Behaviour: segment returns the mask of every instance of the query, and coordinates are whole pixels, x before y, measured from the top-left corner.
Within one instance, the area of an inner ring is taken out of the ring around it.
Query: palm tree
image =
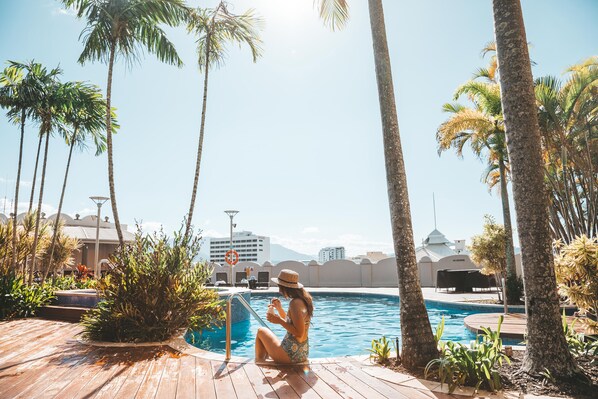
[[[561,322],[550,231],[548,209],[548,201],[544,185],[544,166],[541,150],[541,141],[530,61],[520,0],[493,0],[493,13],[503,112],[512,173],[514,197],[525,278],[524,282],[528,305],[526,354],[522,364],[522,371],[536,374],[547,370],[555,376],[569,376],[578,371],[567,346]]]
[[[508,285],[507,296],[506,300],[510,303],[518,303],[521,292],[515,289],[518,285],[517,280],[510,211],[507,187],[508,157],[501,103],[500,88],[495,79],[496,75],[496,64],[494,58],[487,69],[482,68],[477,72],[476,77],[484,77],[489,81],[481,82],[472,79],[458,88],[454,96],[455,101],[465,94],[473,104],[473,108],[465,107],[457,103],[444,105],[443,110],[452,114],[439,128],[436,135],[439,154],[453,147],[459,157],[463,157],[463,147],[469,143],[472,151],[479,159],[486,153],[489,166],[486,171],[484,181],[492,187],[499,182],[503,213],[503,220],[506,237],[506,274]],[[495,172],[498,168],[498,180]]]
[[[48,261],[54,260],[54,253],[59,234],[60,219],[68,178],[73,150],[76,147],[83,149],[87,147],[87,140],[92,139],[96,149],[95,155],[97,156],[104,152],[106,148],[106,141],[105,137],[102,133],[105,129],[105,120],[104,115],[106,103],[98,86],[77,82],[70,87],[67,94],[70,98],[70,106],[63,116],[64,129],[72,128],[72,132],[66,134],[69,150],[58,208],[57,215],[53,228],[53,232],[50,247]],[[52,264],[48,264],[44,272],[42,280],[43,281],[52,267]],[[114,119],[115,115],[113,109],[112,118],[112,123],[115,130],[118,126]]]
[[[389,54],[386,35],[383,9],[381,0],[369,0],[369,9],[374,51],[375,67],[383,131],[384,150],[392,231],[399,279],[400,315],[402,342],[402,363],[408,368],[425,366],[428,362],[438,356],[438,351],[431,328],[421,289],[413,239],[413,233],[404,162],[401,145]],[[345,0],[320,0],[320,14],[328,24],[334,28],[342,27],[348,16],[348,5]]]
[[[539,107],[539,120],[543,143],[544,157],[546,161],[546,178],[551,206],[550,223],[554,238],[569,244],[575,237],[583,235],[590,237],[598,235],[598,168],[598,128],[598,57],[592,57],[568,69],[569,75],[564,82],[554,76],[548,76],[537,79],[535,89],[536,97]]]
[[[162,24],[176,26],[187,18],[188,10],[182,0],[61,0],[68,7],[75,7],[79,18],[85,17],[87,25],[83,32],[85,45],[78,61],[83,64],[87,61],[96,61],[107,62],[108,70],[105,117],[108,159],[108,173],[111,205],[116,229],[120,245],[124,243],[117,207],[114,180],[111,105],[112,76],[115,59],[119,56],[130,62],[137,59],[143,49],[156,55],[159,60],[179,67],[183,65],[173,45],[167,38],[165,32],[158,26]]]
[[[34,234],[34,238],[31,255],[32,257],[31,266],[29,274],[29,283],[31,284],[36,267],[37,258],[35,249],[36,249],[39,237],[39,232],[42,204],[43,199],[49,146],[49,139],[53,132],[59,129],[64,110],[70,106],[70,97],[68,93],[69,89],[70,83],[62,84],[58,82],[57,77],[61,72],[60,70],[51,81],[50,79],[45,86],[43,95],[35,105],[32,112],[34,117],[40,125],[39,135],[45,138],[44,152],[39,191]]]
[[[21,131],[19,145],[19,154],[13,210],[12,247],[17,248],[17,216],[23,153],[23,143],[26,119],[33,106],[38,100],[41,94],[41,81],[47,77],[47,71],[39,64],[32,61],[27,64],[15,62],[9,62],[9,66],[0,74],[0,106],[10,109],[7,115],[12,122],[20,124]],[[12,267],[15,272],[17,268],[17,251],[13,249],[12,254]],[[50,76],[57,71],[58,70],[50,71]]]
[[[230,13],[225,2],[221,1],[215,9],[198,9],[191,13],[188,30],[194,32],[197,37],[198,64],[200,71],[204,71],[204,86],[200,130],[192,195],[186,222],[185,237],[190,234],[199,177],[203,145],[207,99],[209,70],[224,64],[226,45],[230,43],[245,44],[250,48],[254,63],[261,54],[260,39],[257,30],[261,24],[261,20],[253,15],[253,11],[249,10],[240,15]]]

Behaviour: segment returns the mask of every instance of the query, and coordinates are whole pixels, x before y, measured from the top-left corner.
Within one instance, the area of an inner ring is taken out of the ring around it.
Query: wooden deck
[[[167,347],[153,348],[99,348],[82,344],[76,340],[76,335],[81,332],[81,326],[64,322],[39,319],[0,322],[0,398],[204,398],[208,399],[259,398],[332,398],[403,399],[464,398],[464,396],[442,393],[438,383],[420,380],[352,358],[332,359],[300,367],[265,367],[250,363],[226,363],[182,354]],[[515,398],[517,395],[501,394],[492,398]],[[463,390],[461,394],[472,394]]]
[[[512,313],[505,316],[501,328],[500,337],[507,338],[524,339],[526,332],[526,314]],[[464,322],[468,329],[476,333],[481,332],[481,327],[490,327],[493,331],[497,331],[498,321],[502,313],[480,313],[465,317]],[[574,329],[579,333],[589,334],[589,330],[580,322],[576,322],[574,325]],[[575,317],[567,316],[568,323],[571,324],[575,319]]]

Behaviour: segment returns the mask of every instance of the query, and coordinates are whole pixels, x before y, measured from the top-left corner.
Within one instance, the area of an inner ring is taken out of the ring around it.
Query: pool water
[[[397,297],[388,297],[361,295],[315,294],[314,298],[314,314],[309,332],[310,348],[309,358],[368,354],[372,339],[378,339],[384,335],[389,339],[400,338],[399,301]],[[451,340],[468,344],[476,336],[466,328],[463,321],[465,317],[480,311],[455,309],[445,309],[434,303],[428,303],[427,308],[433,332],[444,314],[445,318],[445,326],[442,340]],[[254,350],[256,331],[262,325],[252,317],[249,320],[233,324],[231,335],[231,351],[233,356],[254,357]],[[187,334],[187,341],[199,348],[225,354],[225,328],[215,331]],[[279,297],[286,311],[289,301],[277,295],[268,295],[260,294],[251,296],[251,306],[265,320],[267,307],[273,297]],[[266,322],[281,340],[286,332],[281,326]]]

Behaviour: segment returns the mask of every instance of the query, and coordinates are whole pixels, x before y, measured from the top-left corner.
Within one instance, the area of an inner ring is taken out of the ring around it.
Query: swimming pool
[[[310,358],[368,354],[372,339],[377,339],[384,335],[389,339],[400,338],[399,301],[397,297],[360,294],[313,293],[315,311],[309,333],[310,345]],[[475,338],[475,334],[471,332],[464,326],[463,319],[472,313],[480,313],[480,309],[460,309],[455,306],[448,307],[441,303],[428,301],[426,304],[433,331],[444,314],[445,318],[445,327],[442,339],[468,343]],[[261,325],[253,317],[248,320],[232,324],[231,350],[233,356],[253,357],[256,331]],[[199,348],[222,354],[225,354],[225,328],[216,331],[190,334],[186,336],[187,342]],[[251,306],[264,320],[267,307],[273,297],[280,298],[284,308],[288,308],[288,301],[277,294],[257,294],[251,294]],[[267,323],[281,340],[286,332],[281,326]]]

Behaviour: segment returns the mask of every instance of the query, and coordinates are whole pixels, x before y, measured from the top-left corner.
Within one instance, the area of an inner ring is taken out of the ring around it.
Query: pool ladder
[[[229,295],[227,300],[226,317],[226,355],[225,359],[226,361],[230,360],[231,356],[231,341],[232,319],[232,300],[236,297],[239,301],[257,320],[261,325],[269,329],[270,328],[243,297],[240,293],[234,293]]]

